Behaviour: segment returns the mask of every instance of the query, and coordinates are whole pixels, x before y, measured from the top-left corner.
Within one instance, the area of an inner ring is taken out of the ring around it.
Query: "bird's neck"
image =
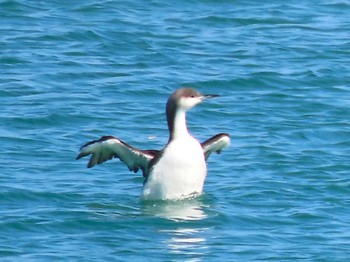
[[[181,109],[179,109],[175,111],[174,112],[168,119],[168,124],[170,135],[170,139],[175,139],[189,135],[186,122],[186,111]]]

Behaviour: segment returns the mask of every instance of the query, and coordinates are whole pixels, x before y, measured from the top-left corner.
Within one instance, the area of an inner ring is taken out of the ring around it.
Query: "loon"
[[[173,93],[169,98],[166,105],[166,116],[169,132],[169,139],[163,150],[142,150],[129,145],[123,141],[113,136],[104,136],[97,140],[90,141],[80,148],[80,152],[76,159],[91,155],[87,167],[90,168],[113,158],[119,158],[130,170],[136,173],[140,168],[143,172],[144,182],[141,198],[147,200],[170,200],[186,198],[202,193],[203,187],[207,172],[207,166],[206,161],[212,152],[220,153],[223,148],[227,147],[230,143],[230,136],[226,133],[220,133],[201,143],[188,132],[186,121],[186,112],[198,104],[209,98],[217,97],[219,95],[204,95],[192,88],[180,88]]]

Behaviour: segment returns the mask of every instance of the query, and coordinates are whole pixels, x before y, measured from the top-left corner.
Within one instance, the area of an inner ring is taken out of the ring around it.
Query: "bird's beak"
[[[218,97],[221,95],[213,94],[207,94],[202,96],[202,100],[204,100],[212,98]]]

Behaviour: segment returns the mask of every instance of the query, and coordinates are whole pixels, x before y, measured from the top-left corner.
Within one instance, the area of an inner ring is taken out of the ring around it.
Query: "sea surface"
[[[350,261],[350,2],[346,0],[274,1],[196,1],[107,1],[103,0],[43,1],[5,0],[0,3],[0,261],[326,261]],[[105,135],[113,135],[140,149],[161,149],[168,139],[164,108],[168,96],[180,86],[191,86],[204,93],[221,95],[198,106],[187,114],[188,126],[192,134],[202,141],[222,131],[231,134],[231,145],[219,155],[213,153],[208,162],[208,173],[203,194],[192,200],[149,202],[139,200],[143,181],[141,173],[133,174],[117,158],[92,169],[86,169],[87,159],[75,161],[81,144]]]

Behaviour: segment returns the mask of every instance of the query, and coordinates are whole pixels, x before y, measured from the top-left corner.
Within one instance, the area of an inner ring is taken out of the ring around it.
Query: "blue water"
[[[297,1],[172,1],[51,1],[0,0],[0,133],[1,148],[0,167],[0,261],[276,261],[348,261],[350,254],[350,24],[350,2],[345,0]],[[168,96],[177,88],[184,85],[194,87],[204,93],[218,93],[221,97],[198,106],[188,114],[189,130],[201,141],[221,131],[231,134],[232,144],[219,155],[212,155],[208,163],[208,173],[203,196],[187,201],[144,203],[139,198],[142,187],[142,175],[130,173],[124,165],[114,160],[92,169],[86,169],[86,160],[75,161],[79,147],[85,142],[103,135],[114,135],[134,146],[145,149],[160,149],[169,139],[163,109]]]

